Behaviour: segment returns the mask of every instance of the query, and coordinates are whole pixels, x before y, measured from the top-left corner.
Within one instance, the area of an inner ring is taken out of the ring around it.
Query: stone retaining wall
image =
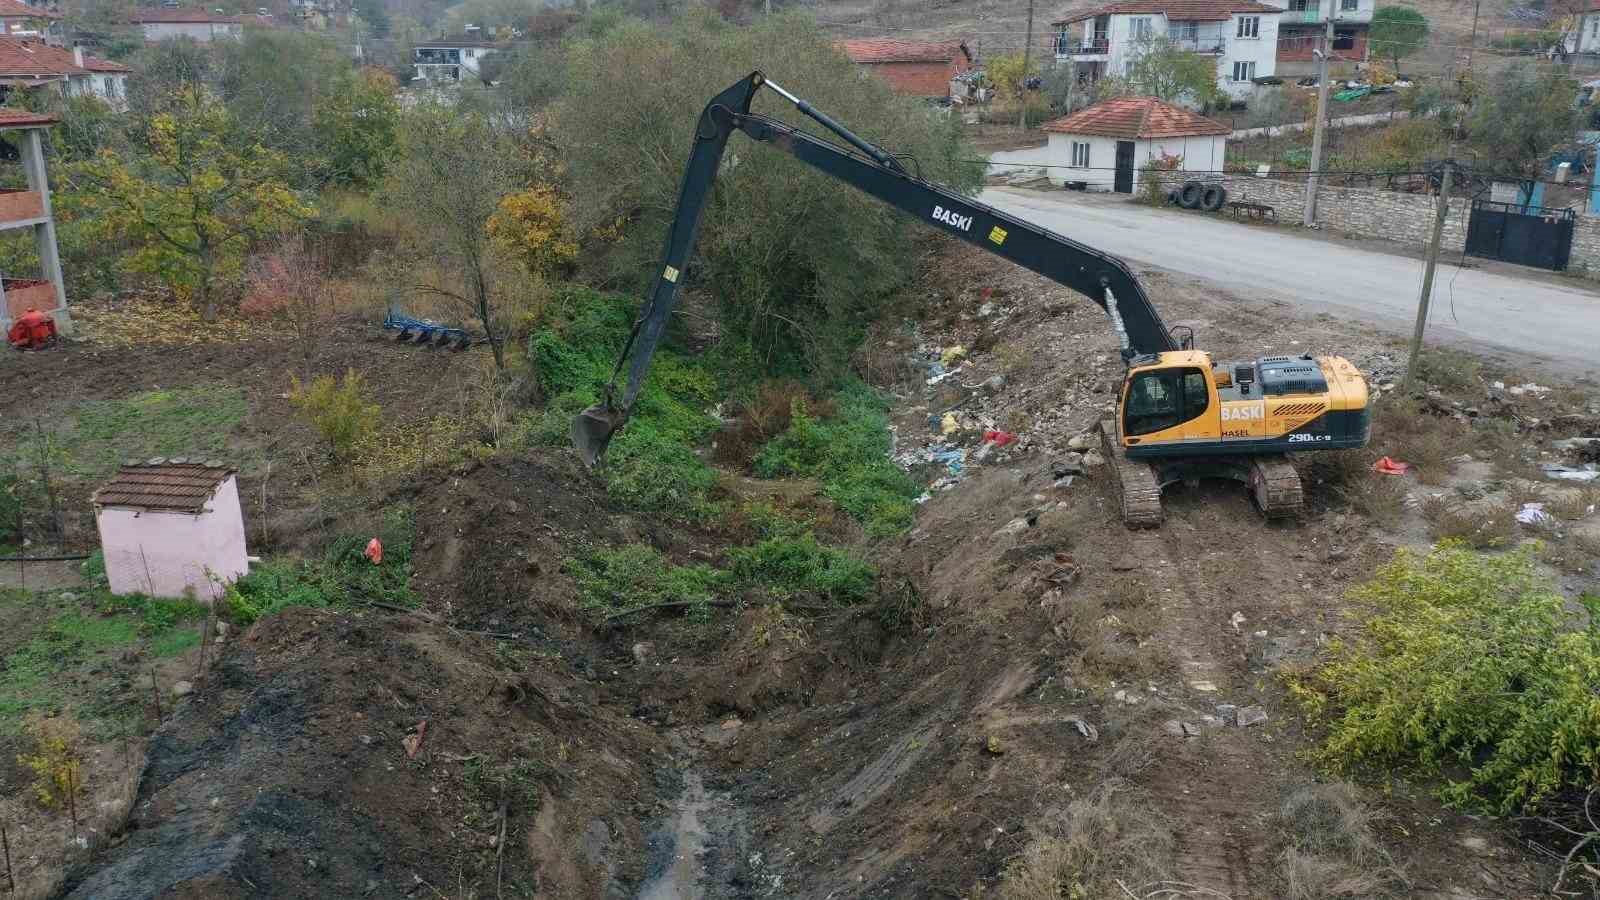
[[[1324,227],[1349,234],[1425,246],[1430,239],[1436,200],[1430,195],[1324,185],[1319,189],[1318,220]],[[1225,186],[1229,200],[1263,204],[1274,208],[1280,225],[1298,226],[1304,219],[1305,183],[1244,175],[1209,176],[1201,180]],[[1600,278],[1600,219],[1579,214],[1575,228],[1569,270]],[[1442,240],[1443,250],[1460,253],[1464,248],[1470,203],[1466,197],[1451,200]],[[1159,173],[1162,193],[1179,188],[1192,177],[1180,172]]]

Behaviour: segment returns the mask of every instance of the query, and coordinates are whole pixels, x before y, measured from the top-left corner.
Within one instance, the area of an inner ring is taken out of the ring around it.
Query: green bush
[[[408,606],[416,602],[409,584],[414,532],[413,511],[404,505],[390,509],[376,535],[383,546],[382,564],[375,565],[363,554],[372,533],[344,533],[330,542],[321,559],[298,561],[280,559],[266,560],[227,588],[225,599],[232,620],[246,626],[259,618],[289,607],[324,607],[369,602]]]
[[[863,524],[870,536],[879,537],[900,533],[910,526],[920,486],[888,457],[891,446],[885,402],[874,391],[857,381],[846,386],[835,396],[837,414],[825,422],[812,418],[801,406],[795,406],[789,428],[767,443],[754,461],[757,475],[767,478],[799,476],[818,479],[823,485],[823,493]]]
[[[677,566],[669,564],[661,553],[648,545],[632,544],[600,550],[586,556],[566,561],[566,570],[577,581],[580,597],[580,609],[593,618],[601,621],[668,602],[707,604],[730,590],[732,583],[729,574],[704,564]]]
[[[355,447],[375,431],[380,415],[379,405],[367,402],[363,377],[352,368],[340,380],[329,375],[317,376],[306,386],[291,376],[290,400],[304,413],[327,444],[336,459],[349,459]]]
[[[1561,594],[1536,574],[1532,552],[1524,549],[1501,555],[1482,555],[1447,541],[1423,556],[1402,550],[1352,597],[1365,608],[1353,637],[1333,644],[1323,665],[1290,686],[1313,716],[1327,719],[1328,733],[1315,758],[1337,773],[1392,767],[1447,779],[1441,795],[1453,804],[1504,815],[1532,807],[1567,786],[1586,787],[1600,777],[1600,598],[1585,597],[1587,616],[1570,613]]]
[[[743,584],[776,600],[785,600],[799,596],[813,596],[838,604],[853,604],[869,597],[875,585],[876,572],[873,566],[852,556],[840,549],[820,544],[811,532],[798,535],[784,535],[769,537],[750,547],[736,548],[730,551],[733,575]]]
[[[23,508],[22,486],[20,480],[15,473],[0,473],[0,547],[11,545],[18,542],[21,535]]]
[[[648,379],[623,430],[612,440],[601,473],[612,496],[636,509],[690,519],[703,519],[715,509],[709,498],[717,474],[693,451],[717,426],[707,411],[718,395],[715,379],[697,360],[688,359],[666,346],[656,352]],[[597,401],[631,327],[635,299],[574,287],[558,292],[552,303],[552,319],[530,337],[529,354],[542,389],[551,400],[528,425],[528,438],[535,444],[560,445],[567,443],[571,418]]]

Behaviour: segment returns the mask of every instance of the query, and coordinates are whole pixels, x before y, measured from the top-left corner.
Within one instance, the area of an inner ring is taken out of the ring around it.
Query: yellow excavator
[[[1115,416],[1098,424],[1104,453],[1119,484],[1125,523],[1133,527],[1153,527],[1162,522],[1161,490],[1170,484],[1214,476],[1245,482],[1261,512],[1270,517],[1293,517],[1303,506],[1301,478],[1286,456],[1289,452],[1357,448],[1367,444],[1371,420],[1366,381],[1354,365],[1340,356],[1270,356],[1244,361],[1219,361],[1193,347],[1193,330],[1167,328],[1129,267],[1118,259],[915,176],[896,158],[756,72],[714,97],[701,114],[662,263],[648,299],[620,355],[601,404],[582,411],[572,423],[571,437],[586,465],[595,465],[631,410],[671,314],[704,208],[730,135],[736,131],[787,152],[809,166],[919,218],[938,229],[1071,288],[1102,307],[1118,337],[1126,371]],[[844,142],[843,146],[750,110],[753,97],[766,86]],[[625,364],[629,369],[627,386],[619,399],[615,384]]]

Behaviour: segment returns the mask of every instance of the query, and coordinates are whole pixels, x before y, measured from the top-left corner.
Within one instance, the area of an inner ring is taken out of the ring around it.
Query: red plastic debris
[[[378,537],[373,537],[365,548],[364,555],[375,565],[381,564],[383,554],[383,550],[381,542]]]
[[[34,308],[30,307],[13,323],[7,335],[9,343],[15,348],[21,350],[36,350],[45,348],[56,335],[56,327],[52,318]]]
[[[1373,467],[1375,471],[1384,474],[1401,475],[1409,471],[1413,466],[1408,463],[1394,460],[1388,456],[1384,456],[1377,461]]]
[[[994,444],[998,447],[1004,447],[1018,440],[1018,436],[1016,434],[1000,430],[989,430],[984,432],[983,441]]]

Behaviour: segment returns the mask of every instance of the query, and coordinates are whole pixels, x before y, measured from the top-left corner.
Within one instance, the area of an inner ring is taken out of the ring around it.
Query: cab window
[[[1130,435],[1148,434],[1170,428],[1203,414],[1209,406],[1209,394],[1205,377],[1200,370],[1187,368],[1150,371],[1136,375],[1130,385],[1124,415],[1124,433]]]

